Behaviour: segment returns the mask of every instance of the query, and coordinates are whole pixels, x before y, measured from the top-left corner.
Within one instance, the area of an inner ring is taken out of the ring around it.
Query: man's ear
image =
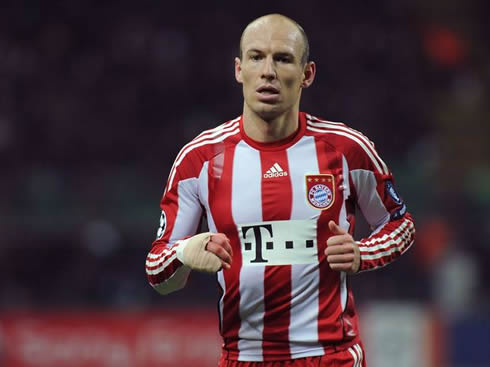
[[[316,65],[312,60],[305,65],[303,74],[304,74],[303,80],[301,84],[302,89],[303,88],[307,88],[313,83],[316,73]]]
[[[235,57],[235,77],[238,83],[242,83],[243,82],[241,74],[241,61],[239,57]]]

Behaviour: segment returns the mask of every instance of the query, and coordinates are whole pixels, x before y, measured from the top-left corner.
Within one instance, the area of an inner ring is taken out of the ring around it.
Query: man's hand
[[[231,268],[233,252],[231,246],[230,241],[226,235],[221,233],[212,234],[209,241],[205,247],[205,250],[214,254],[220,259],[222,269],[229,269]]]
[[[360,251],[352,236],[345,230],[339,226],[332,220],[328,224],[329,228],[333,235],[327,241],[327,247],[325,251],[329,265],[332,270],[343,271],[351,274],[358,272],[360,265]]]
[[[185,244],[177,249],[177,257],[183,264],[194,270],[205,272],[214,273],[221,269],[229,269],[231,266],[233,254],[229,239],[225,235],[220,233],[216,234],[212,233],[201,233],[185,240]]]

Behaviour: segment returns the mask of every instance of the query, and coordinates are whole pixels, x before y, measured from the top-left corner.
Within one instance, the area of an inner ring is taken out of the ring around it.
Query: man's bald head
[[[307,36],[304,30],[298,23],[286,16],[279,14],[270,14],[268,15],[262,16],[254,20],[247,25],[242,34],[240,40],[240,59],[242,59],[243,53],[243,40],[246,35],[247,31],[255,27],[266,25],[274,26],[274,25],[282,22],[286,22],[292,24],[296,28],[298,32],[301,37],[303,45],[303,52],[301,56],[301,64],[304,65],[308,62],[309,58],[309,44]]]

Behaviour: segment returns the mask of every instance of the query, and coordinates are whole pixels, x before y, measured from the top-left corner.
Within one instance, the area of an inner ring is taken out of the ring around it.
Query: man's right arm
[[[154,242],[146,260],[146,272],[149,283],[156,291],[162,294],[167,294],[184,287],[191,270],[178,259],[177,252],[182,250],[189,238],[196,234],[202,214],[202,210],[197,195],[197,178],[188,178],[176,181],[173,186],[166,188],[160,203],[161,210],[160,225]]]
[[[199,198],[199,176],[207,173],[201,164],[201,172],[196,172],[195,168],[199,166],[188,156],[178,164],[174,164],[172,171],[160,204],[161,210],[160,226],[157,233],[157,237],[153,244],[146,261],[146,272],[148,280],[154,289],[162,294],[167,294],[180,289],[184,287],[191,270],[207,272],[216,272],[221,268],[228,269],[231,264],[231,247],[228,239],[224,234],[204,233],[196,234],[198,230],[203,211]]]

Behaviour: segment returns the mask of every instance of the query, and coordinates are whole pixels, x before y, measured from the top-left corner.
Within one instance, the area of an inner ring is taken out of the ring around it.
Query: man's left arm
[[[399,257],[411,247],[415,238],[415,224],[402,198],[395,188],[392,174],[383,163],[385,171],[381,173],[371,169],[355,169],[350,172],[351,182],[355,189],[356,201],[364,216],[373,231],[368,237],[356,242],[359,250],[360,264],[358,271],[373,270],[387,265]]]
[[[330,267],[334,270],[355,273],[361,271],[373,270],[387,265],[399,257],[412,246],[415,236],[415,227],[414,222],[402,198],[396,191],[392,174],[376,152],[373,143],[364,145],[365,149],[350,149],[346,158],[349,168],[344,184],[349,186],[350,197],[359,207],[372,230],[370,236],[359,241],[354,241],[352,231],[349,233],[334,222],[329,223],[329,229],[332,235],[328,240],[325,252]]]

